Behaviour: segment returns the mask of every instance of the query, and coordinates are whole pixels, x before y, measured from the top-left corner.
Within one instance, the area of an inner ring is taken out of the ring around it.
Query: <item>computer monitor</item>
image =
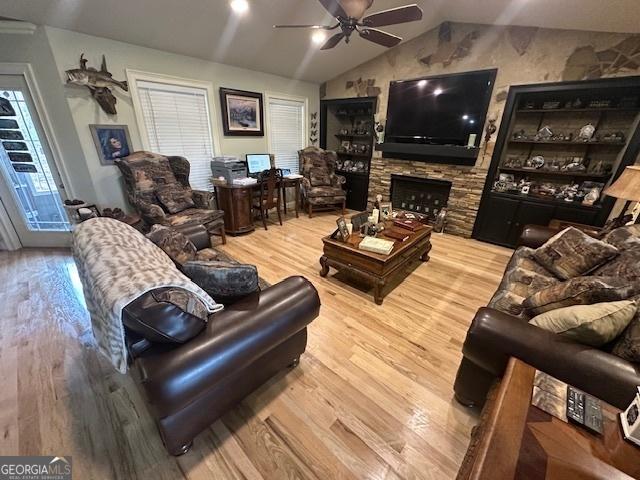
[[[271,167],[270,155],[266,153],[261,154],[247,154],[246,157],[248,172],[250,175],[254,175],[266,170],[269,170]]]

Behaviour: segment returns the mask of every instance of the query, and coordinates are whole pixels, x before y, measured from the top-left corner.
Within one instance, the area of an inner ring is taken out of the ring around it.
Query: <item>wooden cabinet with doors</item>
[[[588,202],[586,194],[597,189],[601,192],[619,176],[626,166],[633,164],[640,151],[640,77],[623,77],[588,81],[527,85],[511,87],[509,93],[473,232],[473,238],[510,247],[515,247],[523,226],[527,224],[547,225],[550,220],[555,219],[601,227],[610,215],[615,199],[601,195],[595,203]]]

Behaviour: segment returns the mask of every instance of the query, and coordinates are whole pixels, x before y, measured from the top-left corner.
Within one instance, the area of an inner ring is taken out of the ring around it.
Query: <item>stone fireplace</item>
[[[480,201],[487,172],[484,168],[462,166],[383,158],[375,156],[371,161],[369,188],[369,201],[373,203],[377,194],[381,194],[384,201],[392,201],[394,208],[401,208],[391,197],[391,188],[392,178],[413,177],[414,185],[424,179],[443,182],[431,182],[431,186],[439,186],[441,191],[442,186],[451,184],[446,202],[448,211],[446,232],[465,237],[470,237],[472,232]]]

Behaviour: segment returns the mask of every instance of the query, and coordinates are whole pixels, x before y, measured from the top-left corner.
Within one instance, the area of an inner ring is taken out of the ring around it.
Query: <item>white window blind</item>
[[[276,98],[269,98],[268,103],[269,127],[269,136],[271,152],[275,157],[275,164],[277,168],[288,169],[293,173],[298,173],[299,169],[298,150],[305,148],[305,103],[302,101],[298,101]]]
[[[214,151],[211,130],[210,113],[206,89],[146,81],[136,81],[145,129],[141,134],[146,135],[151,150],[166,155],[176,155],[188,158],[190,165],[190,183],[193,189],[211,189],[211,173],[210,164]]]

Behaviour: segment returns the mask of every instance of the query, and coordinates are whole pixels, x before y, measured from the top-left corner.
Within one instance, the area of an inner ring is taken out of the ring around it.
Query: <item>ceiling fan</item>
[[[328,39],[320,49],[325,50],[333,48],[343,39],[348,43],[353,32],[357,31],[360,37],[364,39],[388,48],[395,46],[402,41],[401,37],[380,30],[374,27],[386,26],[416,21],[422,19],[422,9],[415,4],[407,5],[390,9],[364,16],[365,12],[372,6],[374,0],[319,0],[325,9],[335,18],[338,23],[334,25],[274,25],[274,28],[305,28],[330,31],[340,28],[340,32],[335,34]]]

